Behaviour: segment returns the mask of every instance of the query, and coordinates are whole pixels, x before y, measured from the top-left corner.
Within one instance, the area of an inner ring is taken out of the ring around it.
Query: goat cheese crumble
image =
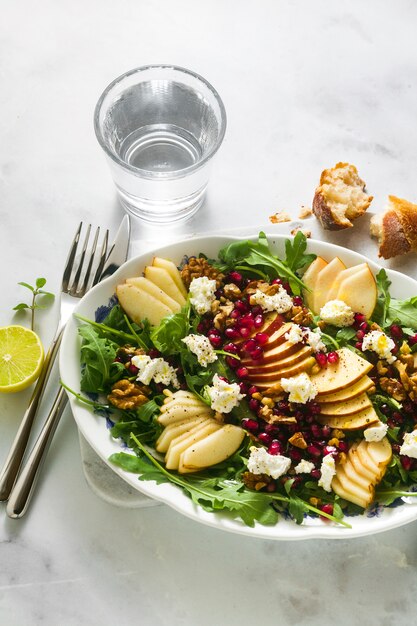
[[[269,295],[257,289],[254,294],[250,296],[250,301],[251,305],[259,305],[266,312],[274,311],[280,314],[288,312],[293,307],[293,301],[291,297],[283,287],[279,286],[278,292],[274,295]]]
[[[258,448],[253,445],[250,449],[250,454],[247,466],[248,471],[254,474],[265,474],[272,477],[274,480],[285,474],[289,469],[291,465],[291,460],[283,455],[270,455],[265,448]]]
[[[328,454],[323,458],[320,469],[321,473],[321,476],[319,480],[318,485],[322,487],[326,492],[331,492],[331,485],[333,478],[336,474],[335,460],[332,454]]]
[[[285,339],[289,342],[293,344],[304,342],[312,348],[314,352],[325,352],[328,350],[322,340],[322,333],[320,328],[315,329],[314,331],[307,327],[302,327],[297,324],[293,324],[290,329],[285,335]]]
[[[205,276],[194,278],[191,282],[189,288],[190,302],[198,314],[201,315],[210,311],[212,302],[215,300],[215,292],[217,288],[216,281]]]
[[[404,436],[403,443],[400,449],[400,454],[413,458],[417,458],[417,430],[415,430],[410,433],[406,433]]]
[[[364,336],[362,344],[362,350],[370,350],[375,352],[381,359],[385,359],[390,364],[394,362],[396,358],[392,353],[392,351],[395,347],[395,342],[384,333],[385,332],[375,330],[368,333]]]
[[[291,402],[304,404],[313,399],[317,394],[317,388],[306,373],[304,372],[296,376],[289,378],[282,378],[280,382],[282,387],[285,392],[289,393],[289,401]]]
[[[351,308],[343,300],[331,300],[324,305],[320,310],[320,316],[323,321],[337,327],[344,327],[351,326],[354,321],[354,313]]]
[[[209,340],[206,336],[202,335],[191,334],[182,339],[182,340],[186,345],[191,352],[197,356],[198,363],[203,367],[207,367],[207,365],[216,361],[218,357]]]
[[[386,434],[388,429],[388,425],[383,423],[384,422],[380,422],[374,426],[368,428],[364,430],[364,437],[367,442],[379,442],[384,438]]]
[[[152,379],[157,383],[161,383],[165,385],[171,385],[178,389],[179,385],[179,382],[174,368],[162,358],[152,358],[147,355],[136,355],[131,359],[131,363],[138,368],[138,372],[136,379],[146,385],[149,385]]]
[[[314,469],[315,465],[311,462],[304,459],[302,459],[295,467],[294,469],[297,475],[298,474],[304,473],[309,474]]]
[[[215,374],[213,378],[213,386],[206,388],[211,401],[211,407],[212,409],[221,413],[229,413],[234,407],[238,406],[239,402],[243,399],[245,394],[241,394],[239,385],[236,383],[231,383],[224,380]]]

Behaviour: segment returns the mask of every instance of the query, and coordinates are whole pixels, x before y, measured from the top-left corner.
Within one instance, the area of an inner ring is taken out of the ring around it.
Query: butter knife
[[[63,412],[67,404],[68,398],[64,388],[60,387],[46,420],[19,476],[9,496],[6,511],[9,518],[18,519],[26,513],[44,459]],[[126,215],[122,221],[97,283],[111,275],[127,260],[130,238],[130,217]]]

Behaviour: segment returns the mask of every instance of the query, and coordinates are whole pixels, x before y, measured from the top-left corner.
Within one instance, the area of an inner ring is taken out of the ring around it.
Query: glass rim
[[[201,75],[193,71],[183,67],[171,64],[148,64],[150,65],[141,66],[134,68],[120,75],[110,82],[104,90],[98,100],[94,110],[94,128],[97,140],[107,156],[123,169],[143,178],[152,179],[171,179],[184,177],[204,166],[215,154],[223,142],[227,124],[227,117],[225,108],[222,100],[216,89]],[[104,100],[114,87],[130,76],[144,72],[152,69],[161,70],[172,70],[192,77],[203,84],[213,95],[220,109],[220,116],[219,135],[215,144],[201,160],[183,169],[166,172],[154,172],[133,166],[122,160],[119,156],[109,149],[104,139],[100,126],[99,119]]]

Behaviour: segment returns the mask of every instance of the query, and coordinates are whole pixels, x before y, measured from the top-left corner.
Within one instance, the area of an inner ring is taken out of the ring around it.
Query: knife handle
[[[3,467],[0,473],[0,501],[5,501],[7,500],[15,482],[26,450],[36,413],[51,372],[57,354],[60,346],[64,326],[60,324],[49,349],[45,357],[41,372],[29,403],[21,422]]]
[[[25,513],[34,490],[34,487],[51,441],[68,400],[67,395],[63,387],[61,387],[57,394],[50,412],[23,469],[18,478],[10,494],[6,510],[8,516],[15,519],[22,517]]]

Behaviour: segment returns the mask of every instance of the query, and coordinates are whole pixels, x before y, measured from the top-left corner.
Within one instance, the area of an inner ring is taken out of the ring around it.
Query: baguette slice
[[[382,214],[376,214],[371,218],[370,229],[370,234],[379,240],[379,256],[386,259],[405,254],[411,251],[417,251],[417,205],[406,200],[390,195],[388,198],[388,205],[386,211]]]
[[[362,215],[368,208],[373,198],[365,192],[365,182],[359,177],[357,169],[354,165],[338,162],[334,168],[324,170],[321,175],[320,184],[316,189],[312,207],[314,214],[325,230],[339,230],[352,227],[352,221]]]

